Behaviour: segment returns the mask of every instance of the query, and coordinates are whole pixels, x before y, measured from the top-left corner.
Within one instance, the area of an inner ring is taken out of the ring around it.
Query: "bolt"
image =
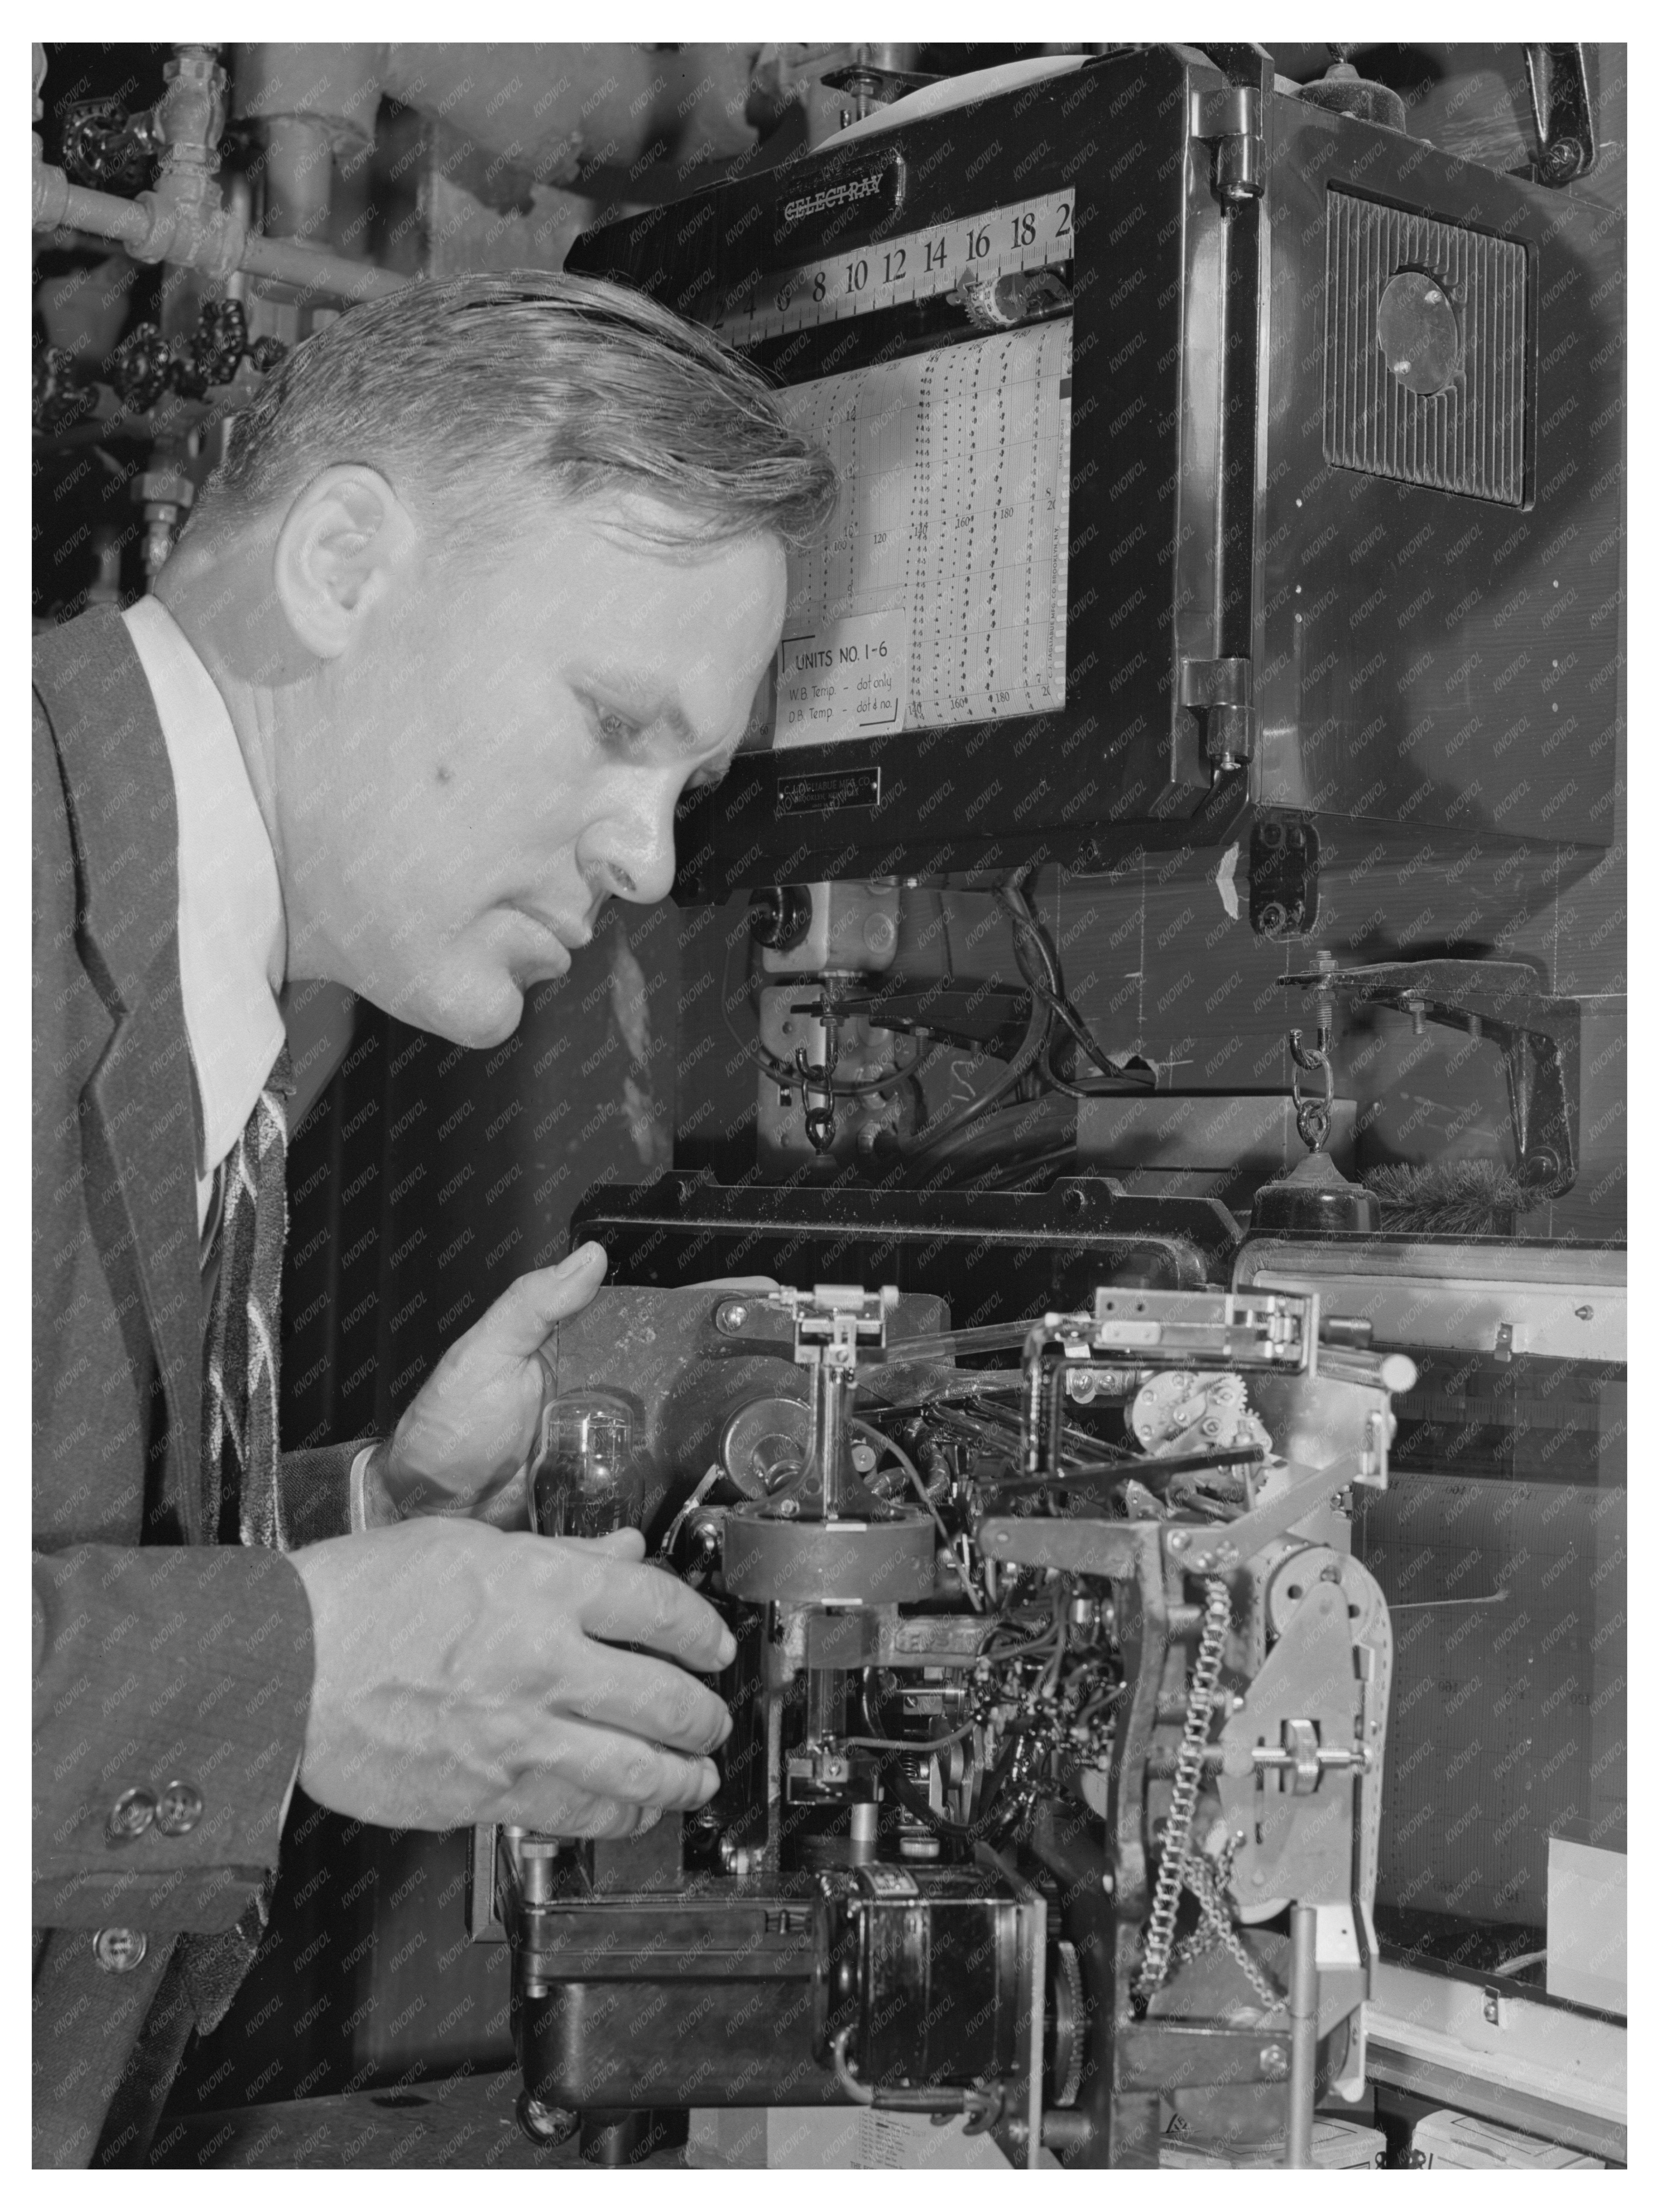
[[[1289,2073],[1289,2057],[1281,2045],[1274,2044],[1264,2047],[1260,2054],[1259,2065],[1262,2079],[1275,2081],[1285,2080]]]
[[[1178,1530],[1170,1534],[1168,1541],[1169,1549],[1173,1553],[1181,1553],[1188,1548],[1188,1539],[1186,1534]]]
[[[720,1301],[714,1310],[714,1320],[715,1328],[723,1334],[730,1336],[739,1334],[748,1320],[748,1307],[743,1301],[738,1298]]]

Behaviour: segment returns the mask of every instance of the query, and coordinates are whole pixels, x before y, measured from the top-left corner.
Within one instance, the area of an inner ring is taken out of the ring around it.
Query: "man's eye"
[[[638,734],[636,726],[622,714],[609,709],[599,708],[595,711],[600,735],[607,744],[623,746],[630,744]]]

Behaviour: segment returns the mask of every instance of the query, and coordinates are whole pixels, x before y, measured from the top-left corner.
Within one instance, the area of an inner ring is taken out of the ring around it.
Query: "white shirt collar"
[[[286,951],[284,917],[275,859],[227,707],[213,680],[176,622],[155,598],[147,596],[123,614],[152,692],[173,774],[179,824],[179,946],[184,1014],[202,1113],[202,1152],[198,1162],[198,1228],[206,1219],[214,1174],[242,1131],[285,1039],[276,995],[282,985]]]

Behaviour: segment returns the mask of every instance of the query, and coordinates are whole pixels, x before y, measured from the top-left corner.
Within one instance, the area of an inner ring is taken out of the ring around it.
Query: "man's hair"
[[[838,484],[831,459],[786,422],[765,380],[706,331],[683,320],[642,294],[592,278],[532,270],[412,283],[398,294],[350,309],[294,349],[233,423],[227,455],[204,495],[204,521],[248,514],[295,494],[326,466],[355,462],[374,466],[418,510],[428,502],[461,537],[538,487],[568,500],[620,494],[646,495],[671,508],[684,527],[648,533],[689,543],[770,532],[797,549],[811,542],[833,512]]]

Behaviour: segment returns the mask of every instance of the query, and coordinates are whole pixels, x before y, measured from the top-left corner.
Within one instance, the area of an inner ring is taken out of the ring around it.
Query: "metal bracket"
[[[1558,189],[1591,172],[1598,152],[1582,44],[1529,44],[1523,48],[1540,151],[1528,167],[1537,181]]]
[[[1251,927],[1256,934],[1276,942],[1311,934],[1318,926],[1320,843],[1317,830],[1310,818],[1299,815],[1284,816],[1261,815],[1252,823],[1249,858],[1249,880]]]
[[[1297,1462],[1285,1462],[1292,1479],[1289,1486],[1232,1522],[1200,1528],[1164,1523],[1164,1545],[1172,1565],[1188,1573],[1212,1575],[1231,1571],[1260,1551],[1269,1541],[1289,1530],[1354,1479],[1354,1459],[1349,1455],[1322,1468],[1310,1468]]]
[[[1254,2085],[1263,2081],[1283,2081],[1290,2069],[1287,2033],[1235,2027],[1226,2023],[1159,2018],[1126,2027],[1116,2036],[1112,2057],[1119,2090],[1165,2090],[1173,2082],[1183,2087]]]
[[[1431,959],[1398,962],[1342,970],[1301,973],[1280,979],[1285,987],[1317,990],[1332,1002],[1379,1004],[1409,1015],[1419,1035],[1429,1021],[1490,1041],[1503,1056],[1518,1178],[1530,1191],[1558,1196],[1571,1187],[1577,1173],[1580,1010],[1577,1000],[1548,994],[1533,968],[1523,962]]]

